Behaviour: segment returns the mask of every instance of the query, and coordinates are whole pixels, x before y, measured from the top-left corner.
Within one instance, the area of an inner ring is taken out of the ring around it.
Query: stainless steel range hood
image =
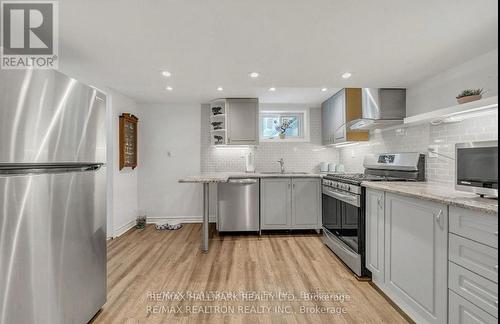
[[[353,120],[348,123],[348,128],[353,131],[359,131],[384,128],[403,123],[403,120],[406,116],[406,89],[380,88],[362,88],[362,118]]]

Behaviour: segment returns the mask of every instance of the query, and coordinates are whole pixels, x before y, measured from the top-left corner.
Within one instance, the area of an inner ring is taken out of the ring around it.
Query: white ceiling
[[[333,92],[320,92],[321,87],[338,88],[349,86],[407,86],[485,52],[498,47],[498,0],[405,0],[251,0],[62,0],[60,4],[60,69],[74,76],[113,88],[139,102],[204,102],[217,97],[260,97],[262,102],[319,103]],[[340,77],[344,71],[352,72],[353,76],[348,82]],[[253,71],[261,72],[259,79],[250,79],[247,74]],[[159,74],[165,68],[173,75],[167,79]],[[271,93],[266,90],[273,85],[278,91]],[[174,91],[165,91],[167,85],[173,86]],[[215,91],[218,86],[225,87],[223,92]]]

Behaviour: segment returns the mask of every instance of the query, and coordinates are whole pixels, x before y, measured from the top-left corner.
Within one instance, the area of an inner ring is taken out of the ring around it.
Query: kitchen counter
[[[453,206],[475,210],[492,214],[498,214],[498,200],[494,199],[482,198],[475,194],[465,192],[457,191],[452,187],[440,184],[425,182],[399,182],[373,181],[371,182],[367,181],[362,183],[364,187],[403,195],[428,200]]]
[[[254,178],[269,178],[284,177],[288,178],[292,177],[297,178],[321,178],[326,174],[314,173],[296,173],[292,172],[288,173],[249,173],[239,172],[241,173],[233,172],[222,172],[218,173],[202,173],[198,175],[189,176],[183,177],[178,180],[181,183],[223,183],[228,182],[229,179]]]
[[[324,174],[314,173],[296,173],[292,172],[288,173],[243,173],[245,172],[235,173],[219,172],[221,173],[203,173],[196,175],[188,176],[178,179],[178,183],[197,183],[202,184],[203,190],[203,214],[202,237],[201,251],[205,253],[208,252],[209,246],[209,197],[210,183],[227,183],[230,179],[269,178],[277,178],[275,177],[284,178],[322,178]]]

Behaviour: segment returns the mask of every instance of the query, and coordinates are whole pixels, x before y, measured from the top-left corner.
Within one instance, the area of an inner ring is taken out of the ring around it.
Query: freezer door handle
[[[98,171],[103,165],[103,163],[71,163],[63,164],[65,163],[42,164],[29,164],[0,164],[0,175],[16,175],[39,174],[69,173],[79,172]]]

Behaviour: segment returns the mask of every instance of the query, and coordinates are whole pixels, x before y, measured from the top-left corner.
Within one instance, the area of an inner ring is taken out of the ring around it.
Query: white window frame
[[[262,110],[259,114],[259,142],[272,142],[276,143],[285,142],[310,142],[309,117],[309,110]],[[262,134],[262,117],[271,115],[280,116],[286,117],[288,115],[292,116],[297,115],[301,115],[301,118],[299,118],[299,133],[302,136],[294,137],[285,137],[284,139],[280,139],[279,136],[273,138],[263,137]]]

